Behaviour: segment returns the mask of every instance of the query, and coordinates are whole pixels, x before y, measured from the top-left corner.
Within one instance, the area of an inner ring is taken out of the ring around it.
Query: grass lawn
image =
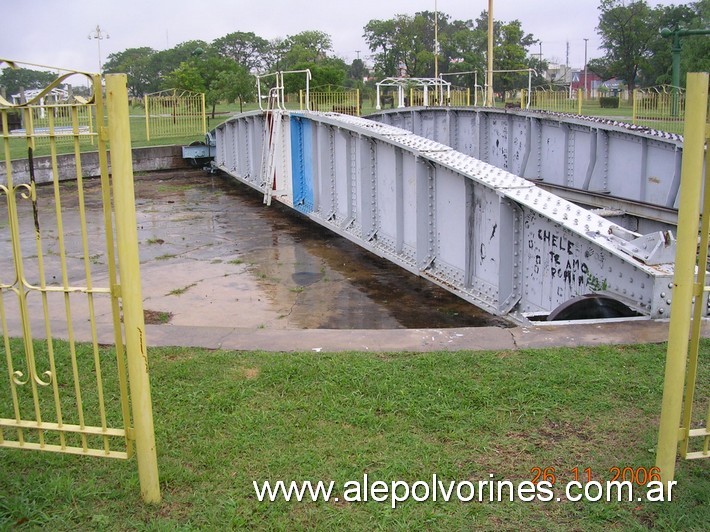
[[[679,461],[673,503],[572,502],[564,498],[563,483],[573,479],[573,470],[591,468],[594,480],[611,480],[613,467],[651,468],[654,463],[665,354],[664,345],[516,351],[408,354],[224,352],[182,348],[150,349],[151,377],[163,503],[155,507],[141,502],[135,461],[120,461],[0,448],[0,528],[147,530],[250,528],[288,530],[312,529],[329,530],[417,529],[576,530],[632,529],[710,530],[710,460]],[[561,502],[406,502],[393,509],[386,502],[258,502],[252,481],[333,480],[339,495],[348,480],[403,481],[430,480],[434,472],[443,481],[532,480],[537,468],[554,467]],[[697,390],[698,410],[705,413],[710,395],[710,366],[702,366]],[[0,413],[11,418],[5,381],[0,383]],[[710,351],[710,342],[703,341],[703,355]]]
[[[140,106],[130,108],[131,139],[134,147],[166,145],[187,145],[196,140],[203,140],[202,135],[198,134],[189,136],[170,138],[154,138],[148,141],[146,132],[144,108]],[[210,131],[236,113],[257,110],[259,106],[255,103],[246,103],[241,106],[234,103],[217,105],[215,109],[215,116],[212,118],[212,108],[207,108],[207,129]],[[590,100],[583,105],[582,114],[588,116],[602,116],[631,122],[632,116],[632,108],[626,104],[617,109],[601,109],[597,100]],[[27,144],[25,138],[10,139],[10,159],[27,159]],[[369,99],[364,99],[361,111],[362,116],[377,112]],[[57,144],[57,150],[59,154],[73,152],[73,144],[69,141]],[[36,156],[49,155],[49,147],[47,142],[37,144],[34,154]],[[81,151],[95,151],[96,147],[87,138],[81,142]],[[290,109],[299,109],[299,101],[293,101],[286,106]],[[0,162],[5,159],[4,151],[0,150]],[[503,107],[504,103],[500,101],[499,106]]]

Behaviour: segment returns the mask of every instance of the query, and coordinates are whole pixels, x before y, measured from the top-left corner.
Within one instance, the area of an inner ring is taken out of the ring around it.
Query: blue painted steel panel
[[[312,124],[310,120],[299,116],[291,116],[290,120],[293,198],[293,205],[299,211],[306,214],[313,212],[314,206],[313,165],[312,130]]]

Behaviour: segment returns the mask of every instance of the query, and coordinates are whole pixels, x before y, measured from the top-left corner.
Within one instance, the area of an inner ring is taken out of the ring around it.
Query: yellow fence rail
[[[705,147],[710,137],[710,126],[707,122],[709,77],[708,73],[690,73],[687,79],[687,108],[682,163],[677,246],[672,294],[671,315],[656,463],[665,486],[674,479],[676,458],[680,443],[680,455],[687,459],[710,458],[710,401],[705,409],[696,415],[693,411],[700,355],[700,330],[707,294],[710,290],[705,284],[708,249],[710,242],[710,184],[708,177],[710,166],[710,152],[705,153]],[[699,247],[697,236],[702,202],[702,221]],[[700,442],[694,451],[690,440]],[[705,179],[702,178],[705,159]]]
[[[583,91],[579,90],[558,90],[542,88],[532,90],[530,97],[530,108],[539,110],[582,115]],[[526,90],[521,90],[521,107],[527,106],[528,95]]]
[[[674,133],[682,134],[685,115],[685,89],[664,85],[662,86],[634,90],[633,103],[633,124]]]
[[[309,109],[313,111],[330,112],[336,112],[349,115],[360,116],[361,109],[360,100],[360,93],[359,89],[347,91],[332,91],[320,92],[309,91],[308,95],[309,101]],[[301,110],[306,109],[305,93],[302,89],[299,93],[299,105]]]
[[[146,134],[147,140],[162,138],[184,137],[194,135],[206,135],[207,127],[204,93],[197,93],[175,89],[168,90],[144,95]]]
[[[25,136],[28,173],[10,158],[10,144],[17,141],[10,132],[8,115],[19,111],[29,118],[39,99],[16,105],[0,98],[0,115],[4,163],[0,163],[0,375],[0,431],[0,447],[50,451],[88,456],[126,459],[136,454],[142,497],[150,503],[160,500],[140,285],[126,75],[107,75],[105,100],[99,75],[72,72],[59,77],[46,91],[73,75],[81,74],[89,78],[94,94],[89,100],[66,105],[67,115],[72,117],[72,135],[57,132],[54,112],[49,114],[47,131],[29,128]],[[98,149],[100,180],[87,180],[83,170],[80,141],[91,134]],[[68,139],[73,143],[73,175],[64,175],[57,162],[57,143]],[[51,168],[43,174],[33,163],[34,145],[41,140],[49,145]],[[88,133],[79,129],[80,116],[93,116],[99,132]],[[102,206],[100,217],[88,216],[86,207],[89,202]],[[110,142],[112,168],[109,173],[107,146]],[[78,337],[89,338],[88,344],[79,343]],[[67,184],[60,182],[60,176],[72,180]],[[15,62],[0,60],[13,68]]]
[[[443,106],[451,106],[462,107],[474,105],[471,99],[471,90],[467,88],[453,88],[449,91],[445,90],[440,94],[440,89],[435,88],[427,91],[426,95],[424,90],[411,88],[409,92],[409,106],[438,106],[441,100]]]

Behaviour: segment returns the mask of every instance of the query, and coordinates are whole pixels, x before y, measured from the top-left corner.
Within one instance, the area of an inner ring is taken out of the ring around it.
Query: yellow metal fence
[[[682,134],[685,115],[685,89],[664,85],[662,86],[634,90],[633,103],[633,124],[675,133]]]
[[[309,101],[309,107],[311,111],[334,112],[356,116],[360,115],[361,108],[360,101],[360,91],[356,89],[348,91],[327,91],[323,92],[313,91],[309,91],[308,95]],[[306,95],[302,89],[299,93],[299,104],[301,111],[306,109],[305,101]]]
[[[146,134],[147,140],[162,138],[180,137],[200,134],[205,136],[207,129],[205,102],[205,94],[175,89],[168,90],[144,95]]]
[[[530,99],[530,108],[539,110],[582,115],[583,92],[579,90],[558,90],[543,88],[540,88],[531,90]],[[521,90],[521,107],[526,107],[528,98],[527,90]]]
[[[160,500],[141,295],[126,82],[126,75],[107,75],[105,100],[99,75],[84,74],[92,84],[93,98],[63,106],[72,120],[72,135],[57,132],[55,113],[49,113],[47,130],[26,129],[27,172],[10,158],[10,144],[17,141],[10,132],[8,114],[18,110],[28,117],[37,111],[34,100],[16,106],[0,98],[4,160],[0,164],[0,361],[0,410],[0,446],[112,458],[137,458],[142,497],[151,503]],[[86,180],[79,143],[90,134],[97,146],[100,174],[99,180]],[[74,169],[68,184],[61,183],[56,147],[59,141],[73,142]],[[49,144],[51,168],[43,174],[33,163],[34,145],[39,141]],[[79,129],[79,116],[93,116],[101,127],[92,134]],[[101,204],[101,215],[89,216],[86,204]],[[107,146],[110,141],[112,166],[109,174]],[[46,90],[55,86],[71,73],[60,78]],[[79,337],[88,339],[88,343],[79,343]]]
[[[465,107],[473,105],[471,98],[471,93],[470,89],[462,88],[453,88],[449,91],[436,88],[427,91],[426,95],[423,90],[411,88],[409,92],[409,106],[438,106],[440,101],[443,106]]]

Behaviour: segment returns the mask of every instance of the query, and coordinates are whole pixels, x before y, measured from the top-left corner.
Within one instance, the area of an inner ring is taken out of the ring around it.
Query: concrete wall
[[[159,170],[182,169],[190,166],[182,156],[181,146],[159,146],[133,149],[133,172],[147,172]],[[35,179],[38,184],[52,182],[52,171],[51,158],[47,156],[34,158],[34,169]],[[60,181],[76,179],[76,167],[74,154],[58,155],[57,160]],[[91,177],[100,175],[98,152],[81,153],[81,162],[83,177]],[[25,159],[11,161],[13,180],[13,184],[30,183],[30,176],[29,161]],[[6,184],[6,164],[3,160],[0,164],[0,184]]]

